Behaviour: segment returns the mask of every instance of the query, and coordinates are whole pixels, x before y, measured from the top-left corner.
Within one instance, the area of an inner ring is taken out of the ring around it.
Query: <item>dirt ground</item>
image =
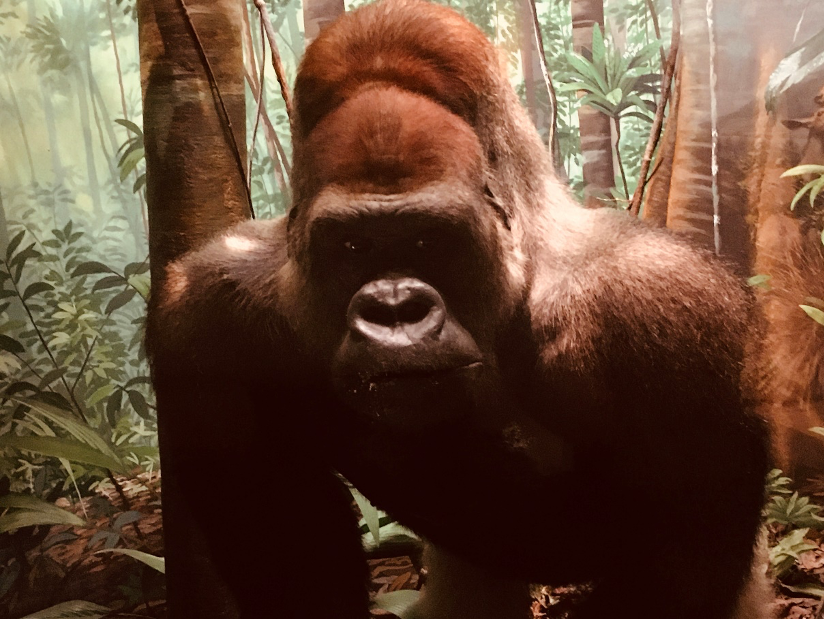
[[[45,530],[19,531],[16,539],[5,535],[5,541],[0,536],[0,546],[11,544],[25,560],[24,572],[0,599],[0,613],[3,617],[20,618],[64,601],[77,600],[88,601],[107,608],[106,617],[119,618],[134,617],[167,618],[163,577],[156,571],[128,556],[99,551],[107,544],[163,556],[159,475],[141,474],[138,478],[118,480],[129,505],[124,507],[122,496],[111,484],[99,486],[94,497],[72,507],[67,500],[58,500],[58,505],[73,511],[89,523],[90,527],[51,526]],[[776,590],[775,616],[779,618],[822,618],[822,599],[798,591],[812,584],[824,588],[824,542],[818,540],[819,548],[804,553]],[[373,595],[420,587],[422,579],[409,556],[370,560],[371,576],[371,591]],[[564,618],[586,592],[585,587],[534,587],[533,618]],[[336,576],[322,574],[323,563],[319,561],[318,599],[310,603],[313,607],[322,603],[323,583]],[[306,609],[308,617],[324,617],[323,608]],[[394,616],[376,609],[373,617],[389,618]]]

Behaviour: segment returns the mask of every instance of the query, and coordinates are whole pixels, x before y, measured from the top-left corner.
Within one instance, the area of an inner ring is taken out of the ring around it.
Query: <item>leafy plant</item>
[[[652,99],[643,99],[643,95],[653,95],[657,92],[661,77],[659,73],[650,70],[649,64],[660,49],[661,43],[657,40],[642,47],[634,53],[623,54],[613,46],[607,46],[600,28],[596,26],[593,31],[592,55],[591,59],[573,52],[566,52],[566,59],[573,70],[560,73],[557,77],[566,82],[555,87],[559,92],[582,91],[586,93],[579,101],[579,105],[589,105],[605,114],[614,121],[617,135],[615,151],[621,173],[625,196],[629,197],[629,188],[619,146],[621,137],[621,119],[632,117],[651,122],[656,106]]]
[[[824,528],[824,518],[818,517],[821,507],[811,502],[809,497],[799,496],[798,492],[794,492],[788,497],[781,495],[773,495],[765,510],[765,515],[768,523],[776,523],[792,527],[813,528],[820,529]]]
[[[774,110],[778,98],[794,86],[802,83],[815,74],[824,64],[824,29],[797,46],[779,63],[769,79],[765,93],[765,103],[768,111]]]
[[[799,558],[802,553],[813,550],[818,548],[818,545],[812,544],[804,538],[808,532],[807,528],[793,530],[788,534],[779,540],[778,543],[769,550],[769,557],[774,576],[777,578],[784,576]]]
[[[145,169],[139,172],[138,165],[145,159],[144,136],[142,130],[138,125],[133,122],[126,119],[116,119],[115,122],[129,130],[132,135],[119,147],[118,152],[119,157],[118,166],[121,183],[134,171],[136,178],[131,190],[135,193],[139,192],[145,185],[146,181],[146,176]]]
[[[814,176],[802,188],[797,191],[790,205],[790,209],[794,210],[804,195],[808,195],[812,218],[815,224],[821,227],[820,238],[824,245],[824,208],[816,207],[816,199],[824,188],[824,165],[810,164],[804,164],[792,168],[784,172],[780,177],[805,176]],[[798,306],[812,319],[824,327],[824,300],[808,297],[806,301],[817,304],[813,306],[809,303],[801,304]]]

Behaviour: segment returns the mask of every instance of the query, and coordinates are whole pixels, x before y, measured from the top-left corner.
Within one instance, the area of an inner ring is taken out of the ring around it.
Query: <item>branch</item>
[[[661,41],[662,37],[659,23],[653,0],[645,0],[647,8],[650,13],[651,20],[653,24],[654,31],[658,40]],[[666,62],[663,50],[659,48],[659,52],[661,59],[662,67],[666,66]],[[676,20],[675,13],[677,12],[677,8],[673,6],[673,27],[675,27]]]
[[[266,32],[267,37],[272,55],[272,62],[280,87],[283,100],[285,105],[287,115],[291,126],[292,118],[292,103],[281,59],[276,42],[275,43],[276,34],[271,22],[266,5],[264,0],[254,0],[254,3],[260,14],[260,18]]]
[[[630,214],[634,217],[638,216],[647,182],[650,167],[654,152],[660,138],[663,125],[665,109],[671,94],[671,88],[680,41],[680,21],[679,0],[673,0],[673,13],[672,40],[665,67],[665,71],[661,89],[661,96],[656,111],[647,145],[642,159],[638,185],[633,195],[629,208]]]
[[[546,64],[545,51],[538,18],[535,0],[526,0],[530,7],[532,19],[533,33],[537,47],[540,67],[549,98],[550,106],[549,112],[550,120],[548,140],[550,160],[555,171],[561,180],[568,181],[568,176],[563,165],[557,133],[557,96]]]

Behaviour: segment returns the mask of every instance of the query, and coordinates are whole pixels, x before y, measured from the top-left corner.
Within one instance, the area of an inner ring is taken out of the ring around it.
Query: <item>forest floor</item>
[[[124,506],[123,496],[111,485],[99,487],[94,497],[72,506],[65,500],[58,500],[58,504],[78,514],[88,523],[89,527],[52,526],[48,532],[28,532],[29,546],[24,539],[13,541],[26,557],[25,573],[0,600],[0,616],[17,618],[40,611],[59,603],[72,600],[88,601],[109,609],[100,612],[111,618],[168,617],[162,574],[126,555],[100,551],[106,544],[139,550],[159,556],[163,556],[159,474],[141,474],[138,478],[118,480],[129,505]],[[817,584],[824,589],[824,534],[818,533],[818,548],[804,553],[776,589],[775,618],[822,618],[822,599],[793,591],[794,584]],[[370,560],[372,595],[419,587],[422,578],[408,556]],[[533,618],[564,618],[586,593],[585,589],[574,587],[535,587],[532,608]],[[307,603],[306,617],[323,617],[322,599],[323,583],[336,577],[324,574],[322,558],[318,563],[318,574],[307,578],[317,579],[319,598]],[[375,609],[374,618],[392,618],[391,614]]]

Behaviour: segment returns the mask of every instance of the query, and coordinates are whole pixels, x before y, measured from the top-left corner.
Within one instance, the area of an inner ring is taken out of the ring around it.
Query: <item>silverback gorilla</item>
[[[176,415],[192,417],[191,436],[162,437],[165,488],[175,488],[174,499],[164,497],[168,536],[185,541],[200,570],[184,573],[169,555],[170,599],[175,616],[240,614],[247,617],[367,616],[365,563],[350,498],[335,472],[340,472],[373,501],[430,542],[430,577],[418,615],[491,617],[528,613],[527,583],[591,582],[593,591],[578,613],[587,617],[718,617],[765,612],[752,606],[755,554],[768,454],[766,425],[752,413],[753,392],[744,369],[751,310],[746,287],[703,251],[612,209],[581,209],[552,174],[545,148],[517,100],[495,49],[477,28],[450,9],[413,0],[387,0],[350,13],[326,29],[307,50],[295,86],[293,204],[287,218],[245,223],[169,267],[167,285],[152,301],[148,330],[158,400]],[[243,464],[224,489],[201,467],[207,457],[220,468]],[[201,580],[211,570],[226,587],[214,589]]]

